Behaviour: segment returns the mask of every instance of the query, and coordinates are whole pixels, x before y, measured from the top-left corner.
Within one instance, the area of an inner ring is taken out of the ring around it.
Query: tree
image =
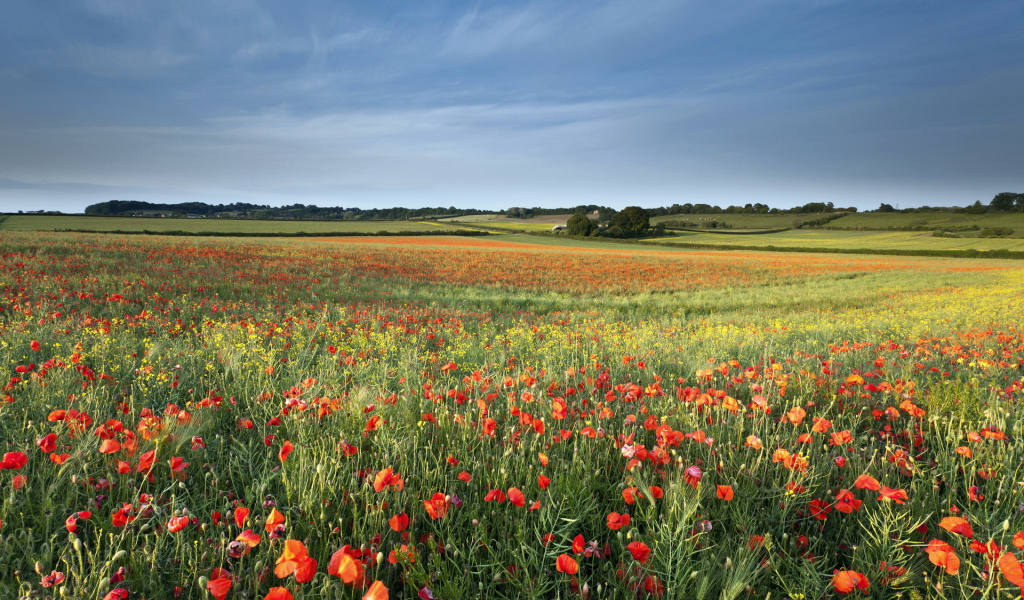
[[[966,208],[965,212],[972,214],[984,214],[988,210],[978,199],[974,204]]]
[[[577,213],[572,217],[570,218],[567,224],[567,234],[575,236],[586,236],[590,234],[596,226],[594,224],[584,213]]]
[[[1024,194],[1020,194],[1007,192],[1003,192],[995,195],[989,205],[990,208],[995,211],[1010,211],[1016,208],[1021,209],[1024,205]]]
[[[645,233],[650,226],[648,215],[644,209],[636,206],[628,206],[618,213],[612,218],[612,226],[619,226],[625,233],[637,235]]]
[[[877,208],[876,212],[894,212],[894,209],[890,204],[882,203],[878,209]]]

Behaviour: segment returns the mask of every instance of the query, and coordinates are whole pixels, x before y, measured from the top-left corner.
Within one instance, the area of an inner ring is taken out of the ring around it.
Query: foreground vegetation
[[[192,238],[5,232],[0,240],[0,360],[9,368],[0,431],[6,444],[0,511],[0,590],[5,597],[138,598],[768,598],[1002,598],[1019,595],[1023,466],[1020,365],[1024,359],[1024,272],[1016,262],[634,249],[595,242],[589,248],[479,239],[431,238],[250,242]]]

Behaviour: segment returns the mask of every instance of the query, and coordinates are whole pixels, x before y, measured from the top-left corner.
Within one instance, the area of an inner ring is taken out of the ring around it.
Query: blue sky
[[[4,18],[0,22],[0,208],[77,210],[103,200],[191,201],[374,207],[440,205],[494,209],[512,206],[731,204],[759,202],[782,207],[818,200],[873,209],[882,201],[903,206],[967,204],[1002,191],[1024,191],[1024,3],[1018,1],[607,0],[524,2],[371,1],[304,2],[96,0],[41,3],[36,0],[2,0]]]

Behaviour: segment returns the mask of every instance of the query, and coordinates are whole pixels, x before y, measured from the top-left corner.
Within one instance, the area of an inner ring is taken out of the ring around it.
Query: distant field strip
[[[697,233],[685,234],[674,237],[657,238],[651,241],[731,246],[764,247],[768,246],[801,248],[887,250],[973,250],[984,251],[1001,250],[1024,251],[1024,239],[1006,238],[955,238],[933,237],[930,232],[888,232],[817,230],[794,230],[783,232],[759,235],[739,236]]]
[[[425,232],[438,233],[442,231],[460,229],[457,225],[415,221],[307,221],[216,219],[162,218],[10,215],[0,223],[0,230],[31,231],[50,231],[69,230],[103,232],[132,231],[208,233],[246,234],[351,233],[376,233],[380,231],[401,232]]]

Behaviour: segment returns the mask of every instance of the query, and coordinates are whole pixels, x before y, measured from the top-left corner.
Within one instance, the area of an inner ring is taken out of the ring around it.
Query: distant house
[[[567,229],[567,226],[563,225],[556,225],[554,226],[553,226],[551,231],[554,232],[558,232],[563,231]]]

